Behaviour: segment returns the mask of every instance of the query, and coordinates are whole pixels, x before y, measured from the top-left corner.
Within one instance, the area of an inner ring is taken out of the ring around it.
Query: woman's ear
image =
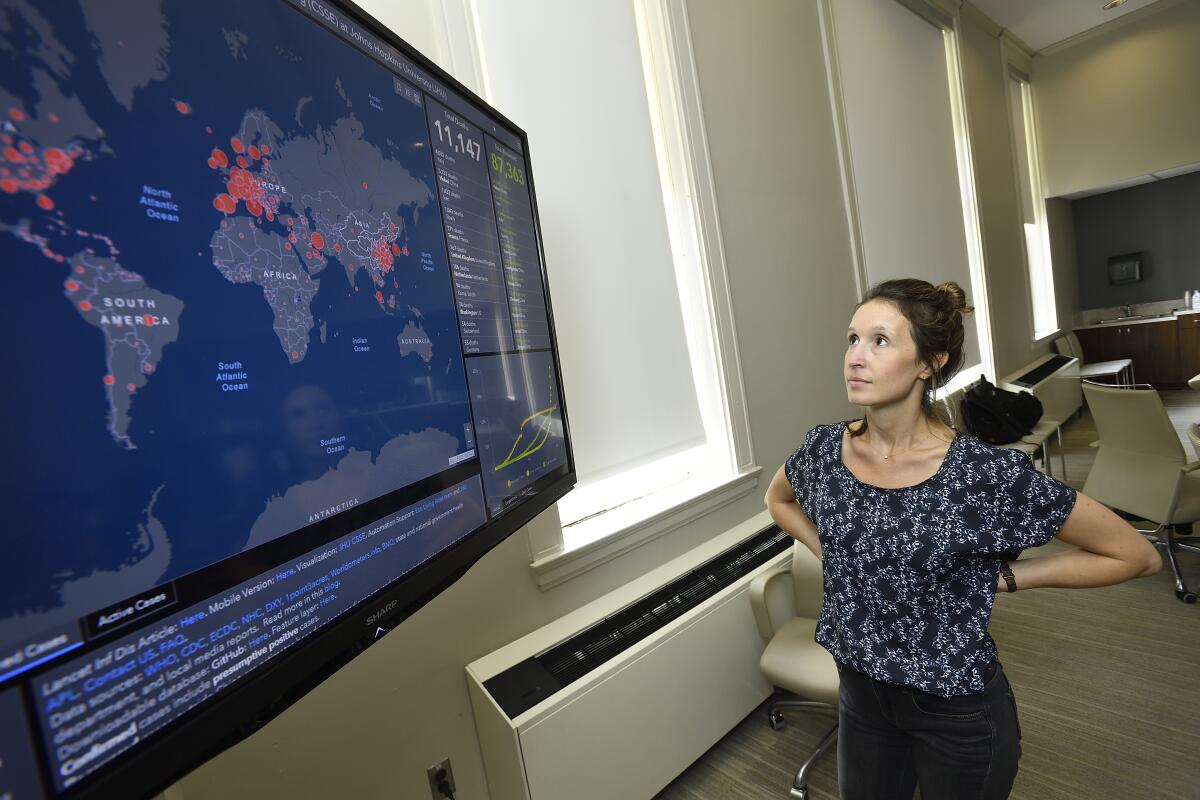
[[[949,360],[949,356],[947,352],[943,352],[938,354],[935,358],[937,365],[936,371],[931,363],[927,363],[924,365],[927,371],[920,374],[920,379],[925,380],[929,379],[934,372],[939,372]]]

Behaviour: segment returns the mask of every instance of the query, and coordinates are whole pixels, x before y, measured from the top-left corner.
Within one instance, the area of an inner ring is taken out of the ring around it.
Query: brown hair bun
[[[948,297],[954,309],[964,314],[973,313],[974,307],[967,304],[965,291],[955,281],[946,281],[936,286],[937,291]]]

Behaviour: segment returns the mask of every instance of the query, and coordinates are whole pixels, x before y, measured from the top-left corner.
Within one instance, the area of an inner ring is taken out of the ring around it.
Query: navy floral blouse
[[[813,427],[784,467],[799,503],[818,529],[824,562],[824,596],[815,638],[839,662],[882,682],[912,687],[945,697],[982,693],[984,669],[998,654],[988,629],[1001,560],[1015,559],[1022,549],[1044,545],[1056,535],[1073,509],[1078,494],[1073,488],[1036,470],[1028,454],[996,447],[959,431],[936,474],[916,486],[888,489],[860,482],[842,461],[843,422]]]

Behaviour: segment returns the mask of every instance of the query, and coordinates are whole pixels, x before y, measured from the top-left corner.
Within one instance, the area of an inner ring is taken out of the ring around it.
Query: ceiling
[[[1165,180],[1194,172],[1200,171],[1200,162],[1175,167],[1161,171],[1155,172],[1107,185],[1063,195],[1061,199],[1075,200],[1090,196],[1119,190],[1160,180]]]
[[[1154,4],[1158,0],[1129,0],[1123,5],[1109,11],[1101,10],[1105,0],[970,0],[974,5],[1000,26],[1008,30],[1036,52],[1129,13]]]

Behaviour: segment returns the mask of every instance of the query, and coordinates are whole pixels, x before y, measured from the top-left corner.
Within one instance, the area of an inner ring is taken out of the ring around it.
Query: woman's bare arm
[[[765,495],[764,501],[772,517],[781,529],[810,549],[816,557],[821,558],[821,548],[816,527],[802,509],[791,486],[786,477],[784,469],[782,465],[772,478]]]
[[[1162,561],[1154,546],[1127,522],[1095,500],[1079,492],[1074,508],[1056,537],[1078,549],[1043,557],[1023,558],[1011,564],[1018,590],[1043,587],[1086,588],[1113,585],[1133,578],[1153,575],[1162,568]],[[1006,592],[1005,581],[1000,577],[997,583],[997,592]]]

